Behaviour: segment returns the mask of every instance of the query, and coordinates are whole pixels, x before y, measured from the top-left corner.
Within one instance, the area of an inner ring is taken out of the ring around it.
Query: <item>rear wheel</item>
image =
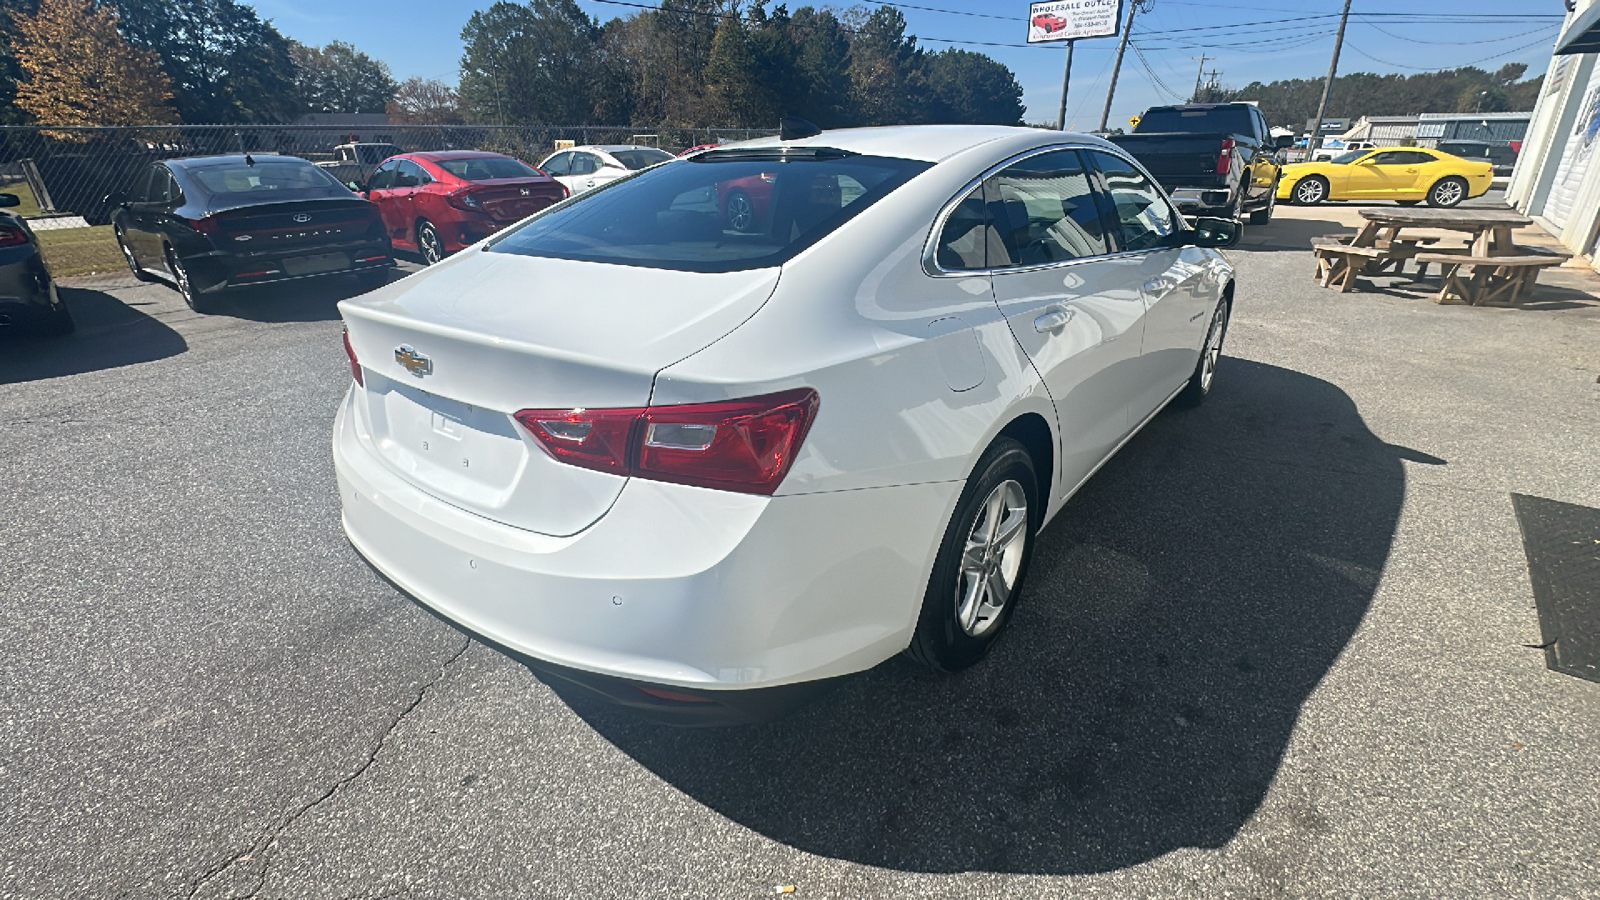
[[[1267,205],[1262,209],[1256,210],[1251,212],[1248,220],[1250,225],[1267,225],[1271,220],[1275,209],[1276,197],[1276,184],[1269,195]]]
[[[1430,190],[1427,196],[1427,201],[1430,206],[1445,208],[1455,207],[1465,200],[1468,192],[1468,184],[1463,180],[1456,177],[1448,177],[1436,183]]]
[[[984,453],[961,495],[937,555],[915,633],[906,653],[934,670],[953,673],[979,661],[1003,629],[1022,590],[1032,552],[1034,532],[1042,510],[1034,462],[1022,443],[1002,436]]]
[[[741,190],[733,190],[727,198],[725,218],[730,228],[741,233],[750,233],[754,231],[756,226],[755,222],[756,218],[752,200],[747,193]]]
[[[57,306],[52,307],[42,329],[45,334],[55,336],[64,336],[75,332],[75,323],[65,305],[58,302]]]
[[[434,265],[440,262],[445,258],[446,254],[442,238],[433,224],[425,220],[419,224],[417,231],[417,246],[426,265]]]
[[[1329,191],[1329,183],[1320,176],[1308,176],[1294,186],[1292,195],[1296,203],[1302,205],[1315,205],[1323,202],[1328,199]]]
[[[214,299],[202,293],[202,287],[194,283],[187,269],[174,251],[169,246],[165,252],[169,269],[173,276],[176,287],[190,309],[205,315],[216,311],[216,303]]]

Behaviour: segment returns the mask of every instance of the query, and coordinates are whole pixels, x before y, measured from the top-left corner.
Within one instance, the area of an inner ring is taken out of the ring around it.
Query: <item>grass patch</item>
[[[21,200],[21,204],[16,207],[7,208],[6,211],[25,217],[39,216],[40,210],[30,186],[26,181],[19,181],[5,185],[0,185],[0,193],[7,193],[15,195]]]
[[[98,273],[108,273],[126,270],[126,264],[113,236],[112,225],[90,227],[59,229],[35,232],[43,255],[53,276],[57,278]]]

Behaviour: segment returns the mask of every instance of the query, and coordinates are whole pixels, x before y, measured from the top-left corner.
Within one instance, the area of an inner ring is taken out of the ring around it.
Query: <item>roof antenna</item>
[[[791,116],[785,116],[780,119],[780,140],[787,141],[811,137],[821,134],[822,130],[819,126],[805,119]]]

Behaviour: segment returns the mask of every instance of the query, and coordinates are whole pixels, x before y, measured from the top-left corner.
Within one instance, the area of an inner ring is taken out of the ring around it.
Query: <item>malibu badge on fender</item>
[[[417,352],[408,345],[400,345],[394,352],[394,358],[398,363],[414,376],[421,377],[431,374],[433,370],[431,358]]]

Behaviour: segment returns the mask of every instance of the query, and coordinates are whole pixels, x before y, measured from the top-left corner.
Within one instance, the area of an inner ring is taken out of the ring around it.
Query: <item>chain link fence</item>
[[[773,134],[772,129],[742,129],[657,127],[416,125],[265,125],[231,126],[201,125],[90,127],[0,126],[0,190],[23,195],[23,213],[46,218],[78,216],[93,226],[109,221],[104,198],[114,190],[125,189],[135,174],[151,162],[162,159],[243,152],[300,156],[313,162],[332,162],[337,145],[355,142],[390,143],[407,152],[465,149],[497,151],[537,164],[564,142],[576,144],[637,144],[657,147],[674,153],[695,145],[730,142]]]

